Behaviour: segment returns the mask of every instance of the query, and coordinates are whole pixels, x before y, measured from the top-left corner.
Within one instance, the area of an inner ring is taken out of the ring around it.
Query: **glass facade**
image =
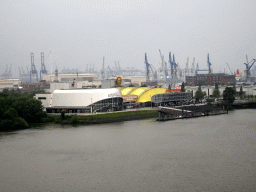
[[[114,98],[110,98],[102,100],[92,104],[93,113],[94,112],[99,112],[114,111],[118,111],[122,110],[123,104],[123,98],[119,97],[112,97]],[[92,105],[88,106],[91,107],[91,106]]]
[[[191,94],[192,93],[184,92],[176,92],[172,93],[167,93],[161,94],[157,94],[153,96],[152,95],[151,102],[156,103],[167,103],[172,102],[176,104],[178,102],[187,102],[191,100],[192,99]]]
[[[88,106],[70,107],[52,107],[46,108],[46,112],[49,113],[61,113],[62,109],[63,110],[67,113],[89,113],[94,112],[92,113],[99,112],[118,111],[123,110],[123,98],[121,97],[112,97],[114,98],[110,98],[98,101],[99,102],[91,103],[93,104]]]

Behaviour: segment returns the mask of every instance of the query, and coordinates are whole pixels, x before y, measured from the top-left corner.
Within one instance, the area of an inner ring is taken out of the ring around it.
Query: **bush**
[[[71,119],[72,123],[74,124],[78,123],[78,115],[73,115]]]
[[[208,105],[212,105],[212,104],[214,101],[214,99],[206,99]]]

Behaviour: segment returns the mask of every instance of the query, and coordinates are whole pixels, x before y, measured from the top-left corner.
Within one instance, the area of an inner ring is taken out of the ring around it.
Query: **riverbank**
[[[68,124],[74,124],[85,125],[98,124],[109,123],[125,121],[136,120],[151,118],[155,118],[159,115],[158,114],[156,109],[144,109],[146,110],[140,109],[141,110],[136,110],[124,111],[109,113],[94,114],[88,115],[89,114],[83,115],[82,114],[76,115],[78,114],[66,115],[66,114],[62,116],[60,115],[54,115],[48,114],[49,118],[49,121],[44,123],[38,124],[30,124],[30,127],[41,126],[46,126],[54,124],[59,124],[63,125]]]

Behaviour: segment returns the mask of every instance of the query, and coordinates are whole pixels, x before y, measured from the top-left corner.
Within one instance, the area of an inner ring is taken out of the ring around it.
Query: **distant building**
[[[1,91],[6,88],[8,89],[19,88],[20,84],[21,84],[21,80],[19,79],[3,79],[5,80],[0,80],[0,91]]]
[[[219,84],[230,83],[236,83],[236,80],[235,75],[229,75],[222,73],[213,73],[211,74],[198,74],[195,76],[186,76],[186,84],[189,85],[215,85],[215,83]]]

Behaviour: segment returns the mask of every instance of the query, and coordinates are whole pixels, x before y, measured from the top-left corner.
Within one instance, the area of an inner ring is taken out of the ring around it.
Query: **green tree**
[[[195,94],[195,98],[198,100],[204,98],[204,94],[201,89],[201,86],[199,86],[198,89]]]
[[[19,129],[27,128],[28,126],[27,122],[23,119],[19,117],[17,111],[15,109],[11,108],[10,108],[4,113],[2,121],[1,119],[0,122],[0,131],[4,131],[8,130]]]
[[[220,97],[220,93],[219,89],[216,89],[216,87],[213,91],[213,97],[218,98]]]
[[[41,101],[33,98],[29,98],[28,96],[24,96],[17,98],[12,105],[12,107],[16,109],[18,113],[19,117],[21,117],[25,119],[28,123],[37,123],[42,122],[43,118],[46,118],[47,116],[46,112],[43,111],[43,106]]]
[[[215,89],[219,89],[218,86],[217,82],[216,84],[215,82]]]
[[[181,92],[185,92],[185,85],[183,81],[181,87]]]
[[[217,82],[216,84],[215,82],[215,89],[213,91],[213,97],[218,98],[220,97],[220,92],[218,86]]]
[[[235,100],[235,91],[233,87],[226,87],[224,91],[223,92],[223,100],[227,102],[228,105],[229,103],[229,105],[233,103]]]

